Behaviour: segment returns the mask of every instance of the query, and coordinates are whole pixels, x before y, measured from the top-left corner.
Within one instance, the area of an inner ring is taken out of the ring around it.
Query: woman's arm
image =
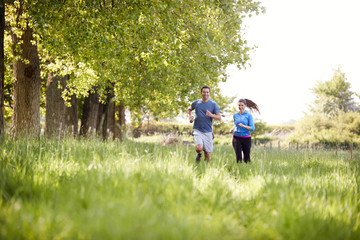
[[[238,126],[243,127],[250,131],[254,131],[255,129],[255,127],[252,115],[250,114],[249,113],[248,121],[248,125],[242,124],[244,123],[239,123]]]
[[[245,125],[241,123],[239,123],[238,126],[243,127],[250,131],[251,131],[252,127],[250,126]]]
[[[252,115],[249,115],[248,122],[247,120],[248,124],[249,125],[246,125],[240,121],[245,121],[240,119],[242,118],[235,116],[234,117],[234,125],[237,127],[242,127],[250,131],[253,131],[255,129],[253,125]]]

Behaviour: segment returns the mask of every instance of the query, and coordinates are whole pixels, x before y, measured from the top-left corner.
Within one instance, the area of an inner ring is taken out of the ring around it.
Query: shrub
[[[293,142],[319,144],[321,143],[329,145],[347,144],[352,143],[356,144],[360,144],[360,113],[356,112],[351,112],[345,113],[340,111],[339,114],[333,117],[320,113],[316,113],[311,116],[307,116],[301,119],[295,126],[295,132],[290,136],[289,140]]]

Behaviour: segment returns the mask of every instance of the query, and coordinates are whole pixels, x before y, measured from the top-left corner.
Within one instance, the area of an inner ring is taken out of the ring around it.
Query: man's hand
[[[216,114],[212,114],[208,109],[206,112],[206,114],[207,116],[212,118],[216,120],[219,120],[220,122],[221,118],[221,114],[220,113]]]
[[[194,122],[194,118],[193,117],[189,117],[189,122],[192,123]]]
[[[208,110],[207,109],[206,114],[208,117],[213,117],[213,114]]]
[[[188,111],[186,112],[188,112],[189,122],[192,123],[194,122],[194,119],[191,115],[191,113],[193,109],[189,108],[188,107]]]

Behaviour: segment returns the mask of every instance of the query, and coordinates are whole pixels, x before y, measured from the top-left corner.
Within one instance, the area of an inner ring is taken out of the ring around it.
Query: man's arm
[[[209,111],[207,109],[206,115],[213,118],[213,119],[218,120],[220,121],[221,119],[221,114],[220,113],[214,114],[213,114]]]
[[[220,113],[219,113],[215,114],[216,115],[212,114],[214,115],[213,118],[213,119],[221,121],[222,118]]]
[[[194,119],[191,115],[191,113],[193,109],[190,107],[188,109],[188,114],[189,122],[192,123],[193,123]]]

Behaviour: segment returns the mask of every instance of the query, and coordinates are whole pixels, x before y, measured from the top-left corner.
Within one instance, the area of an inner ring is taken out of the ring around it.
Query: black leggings
[[[251,137],[243,138],[233,136],[233,142],[232,142],[234,150],[235,150],[236,158],[237,163],[242,162],[243,159],[245,163],[250,162],[250,158],[251,142]],[[242,157],[242,153],[244,154],[244,158]]]

